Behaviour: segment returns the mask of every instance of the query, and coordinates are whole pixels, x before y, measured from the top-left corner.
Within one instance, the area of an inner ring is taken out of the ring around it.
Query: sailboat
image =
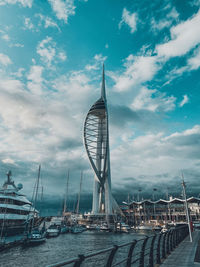
[[[80,186],[78,197],[78,199],[76,209],[76,224],[74,224],[71,228],[71,233],[77,234],[78,233],[82,233],[85,229],[85,228],[77,223],[77,219],[79,215],[80,198],[81,194],[82,186],[83,173],[81,170]]]
[[[33,216],[33,218],[30,225],[29,221],[28,220],[27,227],[27,232],[25,237],[23,241],[23,246],[32,246],[40,244],[46,241],[46,236],[45,223],[45,221],[41,230],[40,231],[39,226],[37,227],[34,226],[34,221],[35,217]],[[35,214],[36,209],[36,205],[38,193],[40,176],[41,166],[40,164],[39,166],[38,175],[34,188],[33,192],[34,206],[34,210],[33,215]]]
[[[64,201],[63,210],[62,219],[60,227],[61,228],[60,230],[61,234],[68,233],[70,229],[70,228],[67,224],[67,219],[66,215],[67,211],[68,195],[69,179],[69,169],[68,171],[67,178],[66,189],[64,197]]]

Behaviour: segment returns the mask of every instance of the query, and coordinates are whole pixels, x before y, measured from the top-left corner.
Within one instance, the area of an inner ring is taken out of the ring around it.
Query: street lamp
[[[156,214],[155,209],[155,192],[158,190],[155,188],[153,188],[153,195],[154,209],[154,220],[155,218],[155,212]]]

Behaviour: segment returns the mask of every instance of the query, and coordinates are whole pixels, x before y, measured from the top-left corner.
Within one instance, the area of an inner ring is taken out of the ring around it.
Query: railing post
[[[131,245],[129,249],[128,256],[126,264],[126,267],[131,267],[131,264],[133,251],[136,245],[137,241],[138,240],[134,240]]]
[[[147,236],[144,240],[142,246],[140,254],[139,267],[144,267],[144,259],[145,247],[149,237]]]
[[[181,237],[180,229],[176,229],[177,233],[177,245],[180,243]]]
[[[114,245],[113,249],[112,249],[107,261],[106,267],[111,267],[112,265],[113,260],[116,253],[118,249],[118,246],[116,245]]]
[[[173,249],[172,241],[173,237],[173,231],[174,230],[170,231],[169,242],[169,251],[171,252]]]
[[[85,257],[85,256],[81,254],[77,256],[80,258],[75,262],[74,267],[78,267],[81,266],[82,262],[84,261]]]
[[[176,232],[175,228],[172,232],[173,237],[172,242],[173,240],[172,248],[173,246],[173,250],[176,246]]]
[[[166,257],[166,243],[165,245],[166,241],[166,237],[167,233],[166,231],[163,235],[163,239],[162,248],[162,258],[165,259]]]
[[[176,233],[176,246],[178,246],[179,242],[179,233],[178,229],[175,229]]]
[[[167,241],[166,248],[166,254],[170,254],[169,247],[169,238],[171,233],[170,229],[167,233],[167,239],[166,243]]]
[[[156,257],[156,264],[160,264],[161,263],[160,254],[160,243],[162,235],[163,234],[159,234],[157,245],[157,249],[156,252],[157,250]]]
[[[184,228],[180,228],[179,231],[179,236],[180,238],[179,243],[183,240],[183,236],[185,231],[184,232]]]
[[[154,245],[156,237],[156,235],[154,235],[152,239],[150,248],[149,259],[149,266],[147,267],[153,267],[154,265]]]

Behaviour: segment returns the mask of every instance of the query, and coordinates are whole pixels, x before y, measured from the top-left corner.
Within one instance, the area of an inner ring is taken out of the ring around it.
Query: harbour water
[[[70,258],[75,257],[79,254],[85,254],[96,251],[101,249],[108,248],[115,244],[119,244],[129,242],[135,239],[142,239],[145,233],[118,233],[120,234],[113,233],[109,233],[89,231],[86,231],[80,234],[72,234],[70,233],[57,236],[59,237],[47,239],[45,243],[38,246],[24,248],[20,246],[14,247],[0,253],[0,266],[3,267],[35,267],[33,266],[41,267],[50,265],[54,263],[60,262]],[[103,263],[105,263],[105,255],[93,261],[84,264],[83,266],[103,266]]]

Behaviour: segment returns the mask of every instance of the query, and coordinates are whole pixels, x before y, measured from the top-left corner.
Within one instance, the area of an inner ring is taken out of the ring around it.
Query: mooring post
[[[140,254],[139,267],[144,267],[144,256],[146,244],[149,238],[148,235],[144,240],[142,245]]]
[[[116,245],[114,245],[113,249],[112,249],[107,261],[106,267],[111,267],[112,265],[113,260],[116,253],[118,249],[118,246]]]
[[[126,264],[126,267],[131,267],[131,264],[133,251],[136,245],[137,241],[138,240],[134,240],[131,245],[129,249],[128,256]]]

